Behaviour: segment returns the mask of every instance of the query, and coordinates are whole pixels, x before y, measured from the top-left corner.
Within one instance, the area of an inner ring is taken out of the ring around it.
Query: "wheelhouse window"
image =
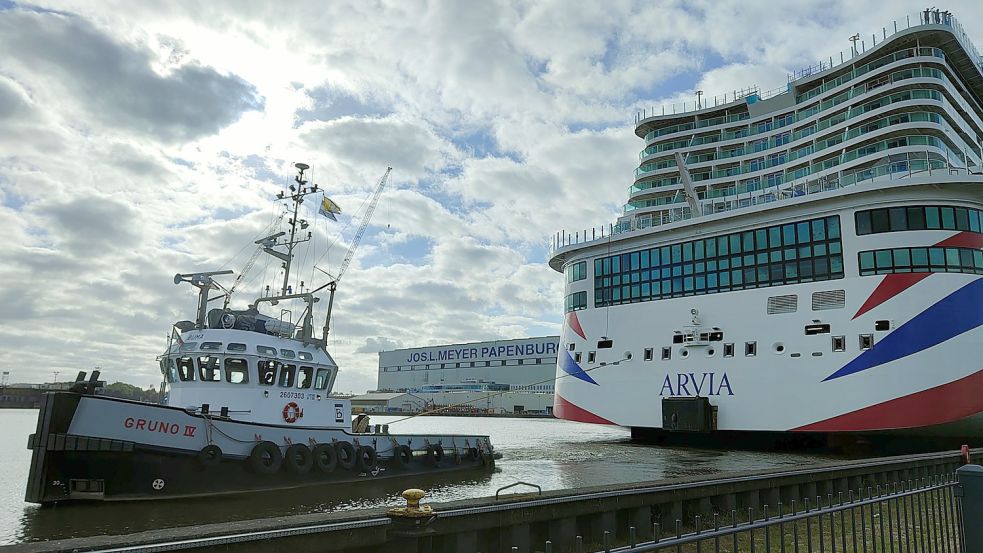
[[[197,342],[185,342],[179,346],[179,351],[183,352],[190,351],[197,349]]]
[[[298,358],[301,360],[311,361],[313,360],[313,356],[310,352],[300,351],[298,353]]]
[[[221,380],[220,367],[220,359],[215,356],[198,356],[198,363],[199,377],[201,381],[212,382],[217,382]]]
[[[167,382],[172,383],[179,379],[174,359],[169,357],[164,357],[161,361],[161,368]]]
[[[203,342],[200,348],[202,351],[213,350],[221,350],[222,346],[222,342]]]
[[[314,384],[314,388],[318,390],[325,390],[328,386],[330,379],[330,370],[323,368],[317,368],[316,375]]]
[[[296,371],[296,365],[290,364],[284,364],[281,369],[278,384],[281,387],[293,387],[295,383]]]
[[[194,381],[195,377],[195,366],[193,358],[186,356],[178,358],[177,363],[177,372],[178,378],[182,381]]]
[[[276,382],[276,374],[281,362],[273,360],[261,360],[258,364],[259,383],[262,385],[271,386]]]
[[[247,346],[243,343],[229,343],[227,346],[227,351],[238,352],[243,352],[247,351]]]
[[[248,365],[246,359],[232,358],[226,358],[225,363],[225,379],[227,383],[241,384],[248,383]]]
[[[293,350],[281,349],[280,352],[281,357],[287,359],[292,359],[296,358],[296,354]]]
[[[966,231],[979,233],[983,232],[983,211],[969,208],[948,206],[914,206],[910,207],[894,207],[860,211],[856,212],[856,231],[858,235],[915,230],[949,230]]]
[[[310,388],[312,384],[312,380],[314,373],[313,367],[307,366],[301,366],[298,371],[298,388],[305,389]]]
[[[276,348],[261,345],[257,345],[256,348],[257,352],[261,355],[276,356],[278,352]]]

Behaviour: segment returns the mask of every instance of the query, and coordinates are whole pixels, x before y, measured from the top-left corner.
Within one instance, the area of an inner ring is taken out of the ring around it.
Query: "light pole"
[[[856,47],[856,42],[860,40],[860,35],[858,32],[856,35],[850,36],[848,40],[852,43],[852,47],[851,45],[852,51],[852,57],[856,56],[858,53]]]
[[[702,109],[701,96],[703,95],[703,91],[702,90],[698,90],[696,91],[697,99],[697,109]]]

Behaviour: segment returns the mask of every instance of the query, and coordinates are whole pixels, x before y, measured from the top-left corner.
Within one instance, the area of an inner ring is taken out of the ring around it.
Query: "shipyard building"
[[[463,404],[453,411],[485,413],[551,413],[559,336],[545,336],[519,339],[431,346],[379,352],[378,387],[380,393],[401,393],[394,400],[380,403],[375,399],[383,399],[373,394],[353,398],[353,408],[361,405],[359,399],[364,398],[366,412],[405,412],[405,405],[425,405],[420,410]]]

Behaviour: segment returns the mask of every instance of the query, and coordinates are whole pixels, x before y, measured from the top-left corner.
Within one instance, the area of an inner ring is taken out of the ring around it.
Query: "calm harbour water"
[[[392,433],[431,432],[478,432],[490,435],[493,444],[503,456],[493,473],[450,482],[413,482],[428,491],[428,500],[433,502],[493,495],[498,488],[519,481],[532,482],[548,490],[633,482],[731,471],[790,466],[829,458],[813,454],[722,451],[634,444],[625,429],[547,419],[421,417],[398,423],[391,428]],[[0,544],[106,534],[123,534],[165,527],[297,514],[398,505],[403,503],[398,494],[407,482],[350,487],[344,490],[296,490],[205,499],[72,505],[44,508],[23,501],[31,453],[26,447],[28,436],[35,428],[38,410],[0,410],[0,443],[8,444],[0,453]],[[386,423],[395,417],[372,417],[372,423]]]

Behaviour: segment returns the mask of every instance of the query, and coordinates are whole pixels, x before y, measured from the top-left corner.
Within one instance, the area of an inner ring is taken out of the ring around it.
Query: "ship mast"
[[[298,219],[299,208],[307,195],[319,192],[317,184],[306,187],[308,181],[304,179],[304,174],[309,168],[308,164],[300,163],[294,164],[298,171],[298,175],[294,177],[296,185],[289,185],[290,195],[285,195],[282,191],[276,195],[278,199],[290,198],[293,202],[293,215],[288,221],[290,228],[289,236],[286,242],[280,243],[275,242],[263,248],[265,252],[283,261],[284,276],[280,296],[288,296],[289,280],[294,248],[299,244],[310,240],[312,235],[308,232],[306,238],[296,238],[298,224],[303,231],[310,225],[306,220]],[[272,249],[278,246],[286,246],[286,253]]]

